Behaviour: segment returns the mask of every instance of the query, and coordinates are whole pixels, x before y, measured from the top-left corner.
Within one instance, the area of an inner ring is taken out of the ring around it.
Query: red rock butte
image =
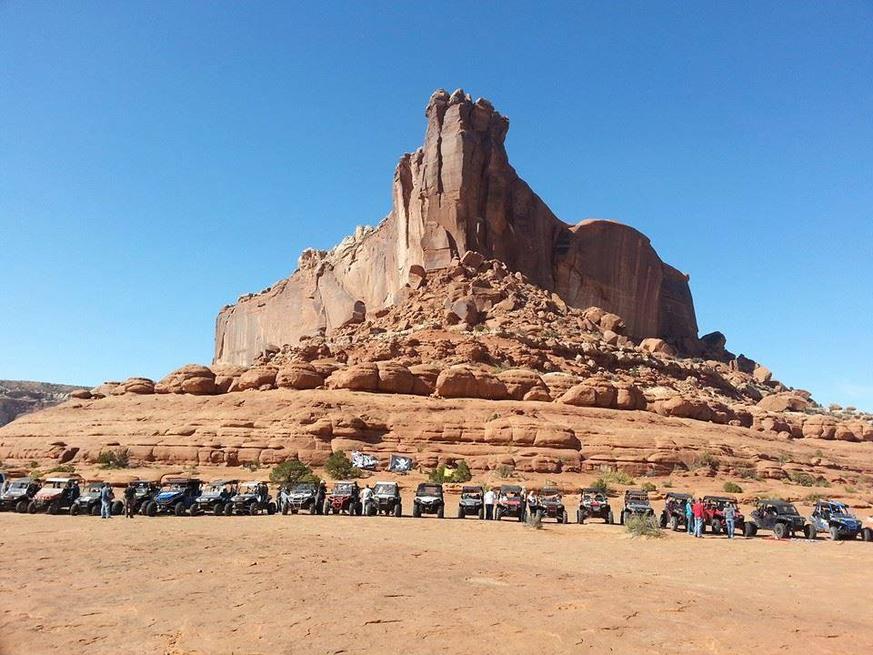
[[[300,337],[328,333],[402,300],[409,276],[421,267],[425,272],[448,267],[468,250],[505,263],[510,270],[523,273],[533,284],[558,294],[569,306],[581,308],[597,306],[623,317],[630,338],[661,337],[682,352],[699,351],[696,319],[687,276],[661,260],[643,233],[614,221],[584,220],[572,226],[560,220],[517,174],[510,163],[503,143],[510,123],[485,98],[474,101],[460,89],[451,94],[439,89],[431,96],[426,109],[427,125],[423,147],[401,157],[394,174],[392,210],[376,228],[361,227],[330,251],[304,250],[296,272],[265,291],[241,297],[236,304],[223,308],[217,317],[214,364],[249,365],[267,345],[297,343]]]

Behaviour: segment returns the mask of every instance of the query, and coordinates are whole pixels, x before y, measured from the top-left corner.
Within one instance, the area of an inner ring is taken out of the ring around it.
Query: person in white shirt
[[[493,520],[493,513],[495,502],[496,497],[495,493],[492,489],[488,489],[484,494],[485,520]]]
[[[368,517],[368,510],[371,499],[373,492],[371,488],[367,485],[360,493],[361,499],[363,515]]]

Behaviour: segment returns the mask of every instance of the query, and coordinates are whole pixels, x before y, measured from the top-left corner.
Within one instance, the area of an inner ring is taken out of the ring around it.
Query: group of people
[[[697,538],[702,538],[705,519],[705,513],[706,509],[702,499],[689,498],[686,502],[685,507],[685,515],[688,534],[692,534]],[[734,537],[735,531],[736,507],[730,503],[726,503],[722,510],[725,523],[725,531],[729,540]]]

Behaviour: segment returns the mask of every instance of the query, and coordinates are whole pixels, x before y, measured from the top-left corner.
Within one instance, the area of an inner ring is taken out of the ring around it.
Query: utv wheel
[[[568,524],[568,515],[566,511],[566,510],[562,512],[561,523],[564,524]]]
[[[676,516],[672,516],[671,519],[671,528],[674,532],[679,530],[679,518]]]
[[[70,508],[69,512],[71,516],[75,516],[79,514],[80,512],[80,508],[78,504],[77,503],[73,503]]]
[[[402,516],[402,506],[399,502],[395,505],[394,512],[394,516],[398,518]]]
[[[89,512],[90,515],[95,517],[100,515],[101,513],[101,509],[99,505],[95,503],[90,507]]]
[[[38,507],[36,501],[32,501],[28,504],[27,509],[28,513],[32,514],[36,514],[38,510]]]
[[[712,535],[719,535],[722,529],[720,520],[713,519],[711,525]]]
[[[805,538],[812,540],[816,539],[817,533],[817,528],[812,524],[808,524],[804,526],[803,531]]]
[[[867,542],[873,541],[873,528],[866,527],[861,530],[860,535],[862,541]]]
[[[437,518],[442,519],[444,518],[444,507],[442,506],[441,505],[437,512]]]
[[[214,516],[220,516],[224,514],[225,509],[225,505],[220,502],[216,502],[213,507],[212,511]]]
[[[147,516],[151,517],[155,517],[157,514],[157,509],[158,509],[156,501],[151,501],[146,505],[145,512]]]
[[[174,508],[174,512],[175,516],[180,517],[185,514],[185,509],[184,504],[180,501],[175,504]]]
[[[28,501],[22,500],[16,504],[15,509],[17,513],[27,513],[28,509]]]
[[[839,531],[837,527],[832,525],[829,529],[829,534],[831,541],[835,541],[839,540]]]
[[[259,513],[259,508],[257,504],[258,503],[252,503],[252,504],[249,509],[249,515],[252,516],[257,516]]]
[[[379,513],[376,506],[372,503],[368,505],[367,514],[367,515],[371,517],[375,516]]]
[[[56,501],[51,503],[50,503],[48,507],[48,514],[52,515],[56,515],[60,512],[60,507],[59,503]]]
[[[662,512],[661,516],[660,517],[660,527],[663,529],[667,528],[668,520],[667,514]]]
[[[776,539],[783,539],[788,535],[788,531],[787,526],[783,523],[778,523],[773,527],[773,532]]]
[[[268,515],[275,515],[277,510],[275,503],[271,502],[267,504],[267,511]]]
[[[193,516],[198,516],[203,513],[199,505],[198,504],[194,504],[189,508],[189,512],[190,516],[195,517]]]
[[[581,510],[577,510],[576,516],[576,520],[577,524],[583,524],[584,520],[582,511]]]
[[[413,508],[413,517],[418,518],[420,518],[421,514],[420,506],[416,503]]]
[[[481,507],[477,513],[478,519],[483,520],[485,516],[484,509],[484,507]]]
[[[309,511],[310,515],[315,515],[317,512],[317,504],[314,502],[310,504]]]
[[[620,516],[620,524],[623,525],[625,524],[626,518],[626,512],[624,511],[623,510]]]
[[[494,511],[494,520],[498,520],[497,521],[501,520],[502,514],[501,510],[498,506]]]
[[[757,530],[757,526],[750,522],[746,522],[743,527],[743,533],[746,538],[751,538],[755,537]]]
[[[124,510],[124,505],[122,501],[114,501],[111,506],[111,511],[112,515],[121,515]]]
[[[610,509],[607,516],[606,523],[611,525],[614,524],[614,516],[612,510]]]
[[[465,519],[465,514],[464,510],[460,505],[457,512],[457,518],[461,519]]]
[[[234,508],[232,503],[228,503],[225,507],[224,512],[226,517],[227,516],[232,516]]]

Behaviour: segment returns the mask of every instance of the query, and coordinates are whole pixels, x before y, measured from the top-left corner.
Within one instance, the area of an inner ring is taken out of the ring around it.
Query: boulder
[[[439,366],[435,364],[418,364],[410,367],[410,371],[415,378],[415,384],[412,392],[417,395],[430,395],[434,393],[437,379],[441,370]]]
[[[240,377],[248,370],[247,367],[228,364],[220,364],[212,368],[215,374],[215,387],[217,393],[226,393],[238,390],[238,382]]]
[[[84,389],[77,389],[70,392],[69,395],[71,398],[87,400],[92,398],[92,394],[90,390]]]
[[[393,362],[381,361],[377,363],[378,379],[378,391],[384,393],[412,394],[416,386],[416,378],[407,367]]]
[[[772,372],[767,368],[759,364],[757,364],[753,371],[752,375],[755,381],[762,384],[765,384],[771,381],[772,377]]]
[[[559,403],[576,406],[610,408],[615,407],[617,396],[617,388],[609,382],[593,379],[588,379],[572,387],[557,399]]]
[[[91,395],[95,398],[102,398],[110,396],[121,383],[116,381],[107,381],[90,390]]]
[[[257,366],[249,369],[240,376],[237,382],[237,390],[241,391],[250,390],[265,390],[275,388],[275,384],[278,371],[275,367],[269,366]]]
[[[155,384],[153,380],[141,377],[133,377],[124,381],[113,390],[113,395],[120,395],[128,393],[135,394],[146,395],[155,393]]]
[[[437,378],[435,391],[436,395],[446,398],[479,398],[491,400],[501,400],[509,397],[505,384],[488,372],[478,369],[474,369],[464,365],[455,365],[443,370]]]
[[[552,372],[542,375],[541,379],[548,389],[551,397],[556,399],[581,381],[578,376],[560,372]]]
[[[324,379],[320,373],[309,363],[296,362],[284,366],[279,369],[276,376],[276,386],[280,388],[285,388],[301,390],[320,388],[324,383]]]
[[[506,387],[509,397],[516,400],[525,400],[527,395],[536,390],[537,392],[527,399],[546,400],[550,400],[549,391],[547,387],[540,376],[534,371],[526,369],[509,369],[498,373],[497,377]]]
[[[761,399],[756,405],[760,408],[768,411],[779,412],[792,411],[799,412],[809,407],[809,399],[800,394],[791,391],[768,395]]]
[[[155,393],[172,393],[177,394],[188,393],[196,395],[208,395],[216,393],[215,374],[210,368],[197,364],[189,364],[175,370],[160,380],[155,386]]]
[[[657,355],[670,356],[675,356],[676,352],[674,348],[668,344],[665,340],[657,338],[645,338],[640,343],[640,349],[644,351]]]
[[[376,363],[368,362],[350,366],[344,369],[340,369],[330,376],[329,381],[329,387],[339,389],[346,389],[356,391],[376,392],[379,388],[379,370]]]

